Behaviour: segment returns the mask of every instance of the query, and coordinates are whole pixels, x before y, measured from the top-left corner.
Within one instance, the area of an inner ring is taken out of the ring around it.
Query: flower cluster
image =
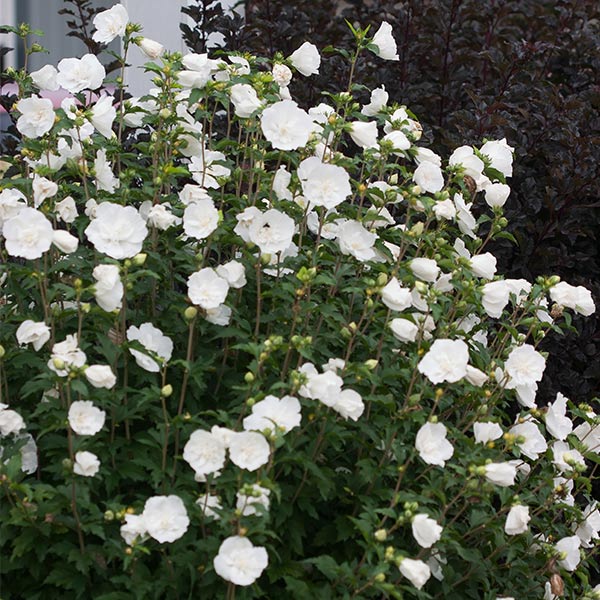
[[[500,277],[489,243],[507,228],[502,206],[509,200],[514,151],[505,139],[457,148],[447,159],[424,147],[419,120],[381,87],[366,94],[351,78],[346,92],[329,91],[318,106],[301,107],[292,99],[293,79],[319,73],[321,52],[307,41],[288,57],[166,53],[159,43],[143,37],[120,3],[96,15],[94,40],[102,45],[122,37],[125,52],[144,52],[155,86],[140,98],[127,97],[123,82],[105,87],[105,69],[95,55],[66,59],[30,74],[22,71],[13,115],[22,139],[0,189],[1,275],[0,392],[3,480],[15,509],[3,508],[7,522],[47,535],[48,557],[65,555],[79,593],[131,593],[164,598],[163,580],[180,592],[232,597],[236,586],[246,586],[247,597],[343,597],[419,597],[419,589],[438,597],[473,597],[484,588],[497,596],[517,589],[520,597],[551,597],[559,583],[573,592],[593,593],[585,578],[600,535],[600,518],[592,487],[600,440],[600,418],[589,399],[545,398],[538,391],[548,358],[538,346],[545,336],[569,324],[570,311],[586,317],[596,310],[590,292],[550,276],[531,282]],[[357,45],[354,63],[368,50],[383,60],[399,60],[391,25],[384,22],[375,33],[352,28]],[[42,555],[24,536],[10,561]],[[66,99],[56,108],[43,91],[63,88]],[[15,585],[15,598],[33,594],[26,577]],[[67,586],[64,575],[44,574],[44,580]]]

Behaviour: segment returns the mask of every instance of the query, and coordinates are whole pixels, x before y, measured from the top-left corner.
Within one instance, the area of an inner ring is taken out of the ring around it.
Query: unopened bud
[[[198,311],[195,307],[191,306],[185,309],[184,314],[184,318],[189,321],[195,319],[198,313]]]
[[[138,266],[142,266],[145,262],[147,258],[147,254],[145,253],[138,253],[133,257],[133,261],[134,265]]]
[[[374,370],[378,365],[378,361],[375,359],[369,359],[364,362],[365,367],[369,370]]]
[[[251,372],[247,372],[244,377],[245,382],[249,384],[255,381],[255,377],[253,373]]]
[[[0,359],[4,357],[6,352],[3,346],[1,344],[0,346]]]
[[[385,529],[378,529],[374,534],[375,539],[380,542],[384,542],[387,538],[387,530]]]
[[[171,396],[173,392],[173,388],[171,384],[167,384],[161,388],[161,396],[165,398],[167,398]]]

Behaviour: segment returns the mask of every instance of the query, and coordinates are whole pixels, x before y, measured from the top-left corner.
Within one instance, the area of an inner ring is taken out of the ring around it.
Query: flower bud
[[[188,321],[190,321],[196,318],[198,311],[195,307],[191,306],[185,309],[184,314],[184,318]]]
[[[255,381],[255,377],[253,373],[251,372],[247,372],[244,377],[244,381],[249,384]]]
[[[380,542],[384,542],[387,538],[387,530],[385,529],[378,529],[374,534],[375,539]]]
[[[173,392],[173,388],[171,384],[167,384],[161,388],[161,396],[165,398],[167,398],[171,396]]]
[[[58,370],[62,370],[65,368],[65,364],[63,359],[56,357],[53,360],[53,366]]]
[[[110,510],[106,510],[104,514],[104,520],[108,522],[113,521],[115,518],[115,514],[112,510],[108,509]]]
[[[145,262],[147,258],[147,254],[145,253],[137,253],[133,258],[133,264],[136,266],[142,266]]]
[[[386,578],[385,573],[381,572],[380,572],[374,577],[374,581],[378,583],[380,583],[384,582]]]
[[[378,361],[375,359],[367,359],[364,364],[367,369],[372,371],[373,370],[378,366]]]
[[[3,346],[1,344],[0,347],[0,359],[2,359],[5,355],[6,352]]]

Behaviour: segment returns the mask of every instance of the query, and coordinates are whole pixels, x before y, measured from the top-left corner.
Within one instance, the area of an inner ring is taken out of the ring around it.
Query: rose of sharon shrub
[[[55,82],[73,95],[55,109],[39,101],[37,91],[53,84],[53,65],[42,74],[18,73],[20,95],[12,110],[23,136],[16,155],[3,157],[8,166],[0,196],[3,260],[0,266],[0,432],[2,440],[0,524],[6,597],[139,598],[201,597],[228,598],[451,598],[540,597],[561,586],[568,598],[590,597],[589,566],[597,549],[600,525],[593,491],[600,425],[593,399],[538,394],[548,359],[538,346],[547,332],[568,325],[569,310],[589,315],[596,309],[588,292],[550,277],[504,280],[487,245],[506,228],[502,207],[511,200],[504,186],[513,169],[513,151],[505,140],[488,140],[441,157],[424,146],[418,119],[380,86],[362,106],[352,78],[342,90],[327,89],[319,106],[299,106],[287,86],[297,74],[311,78],[322,67],[320,50],[308,42],[287,58],[168,53],[143,37],[119,4],[95,17],[95,39],[102,43],[121,37],[125,50],[146,52],[155,87],[141,98],[127,98],[122,80],[103,90],[104,69],[94,55],[60,61]],[[386,23],[374,33],[352,29],[357,44],[349,74],[368,50],[391,62],[399,58],[393,30]]]

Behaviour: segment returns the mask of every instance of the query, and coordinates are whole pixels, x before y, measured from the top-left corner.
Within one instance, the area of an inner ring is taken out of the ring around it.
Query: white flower
[[[19,213],[23,208],[27,206],[25,196],[19,191],[15,189],[7,188],[0,192],[0,233],[2,233],[4,223]]]
[[[182,62],[184,66],[187,70],[181,71],[178,74],[179,83],[185,88],[203,88],[210,78],[212,70],[216,68],[217,62],[208,58],[207,53],[201,54],[190,53],[183,57]]]
[[[21,323],[16,332],[17,342],[22,346],[31,343],[35,351],[39,351],[44,344],[50,339],[50,328],[43,322],[36,322],[28,319]]]
[[[62,252],[65,254],[69,254],[75,252],[77,249],[79,242],[78,238],[74,236],[68,232],[64,230],[55,230],[53,233],[52,243]]]
[[[482,305],[489,316],[496,318],[500,317],[504,308],[508,302],[510,291],[505,281],[501,280],[484,284],[482,291],[483,292]]]
[[[410,263],[410,269],[417,278],[423,281],[430,282],[435,282],[439,274],[440,270],[435,260],[421,257],[413,259]]]
[[[151,226],[155,227],[160,230],[164,231],[173,226],[181,223],[181,219],[168,210],[171,208],[169,203],[166,202],[162,204],[156,204],[151,207],[147,215],[147,223]]]
[[[282,150],[294,150],[306,146],[313,128],[313,119],[292,100],[283,100],[270,106],[263,111],[260,118],[262,131],[266,139],[271,143],[274,148]]]
[[[503,463],[489,463],[485,465],[485,476],[488,481],[502,487],[507,487],[514,484],[517,471],[516,465],[511,462],[505,462]]]
[[[444,178],[441,168],[430,162],[426,161],[421,163],[413,173],[412,179],[423,191],[432,193],[440,191],[444,186]]]
[[[531,518],[529,514],[529,507],[522,505],[513,505],[510,510],[507,516],[504,529],[506,534],[511,536],[525,533],[528,529],[528,524]]]
[[[418,365],[419,372],[425,375],[432,383],[436,384],[446,381],[452,383],[456,382],[466,376],[469,357],[467,344],[462,340],[439,339],[434,341],[429,350],[421,360]]]
[[[402,287],[396,277],[392,277],[388,283],[381,289],[382,298],[382,302],[390,309],[394,311],[402,311],[410,307],[412,303],[412,295],[410,289]]]
[[[255,547],[247,537],[233,536],[228,538],[221,544],[217,555],[213,561],[215,572],[224,579],[236,585],[245,586],[250,585],[259,578],[268,564],[268,555],[264,547]]]
[[[281,87],[286,87],[291,81],[293,76],[291,70],[285,64],[277,63],[273,65],[272,71],[272,75],[275,82]]]
[[[144,537],[147,533],[145,523],[142,515],[129,514],[125,514],[125,522],[120,529],[120,534],[128,545],[132,545],[135,541],[137,537]]]
[[[509,433],[517,437],[516,445],[524,455],[533,460],[537,460],[540,454],[543,454],[548,448],[546,441],[535,421],[531,420],[519,423],[510,428]],[[517,439],[522,436],[523,442]]]
[[[53,197],[57,193],[58,189],[57,184],[51,181],[46,178],[35,175],[33,179],[32,185],[34,200],[34,207],[38,208],[43,201],[47,198]]]
[[[105,191],[111,194],[120,187],[120,182],[118,178],[113,175],[111,164],[106,157],[106,151],[102,148],[98,150],[94,163],[95,182],[97,190],[101,191]]]
[[[582,286],[572,286],[565,282],[561,282],[551,287],[549,292],[552,301],[561,306],[574,310],[581,315],[588,316],[595,312],[595,305],[590,291]]]
[[[222,440],[217,436],[210,432],[200,430],[196,430],[191,435],[183,450],[183,458],[192,468],[197,474],[203,477],[217,472],[225,465],[226,451],[226,446]]]
[[[39,211],[30,207],[23,207],[17,214],[5,222],[3,228],[6,249],[9,255],[33,260],[41,257],[51,246],[54,233],[50,221]]]
[[[245,431],[243,432],[236,432],[232,437],[229,446],[229,452],[231,461],[238,467],[252,471],[256,470],[268,462],[270,453],[270,447],[265,437],[260,433],[253,431]]]
[[[377,114],[386,104],[389,98],[389,94],[385,90],[385,86],[380,87],[382,88],[377,88],[372,91],[370,96],[370,100],[369,104],[364,105],[362,109],[361,108],[361,113],[367,116],[373,116]]]
[[[76,205],[74,199],[70,196],[68,196],[55,204],[55,210],[60,220],[64,222],[69,224],[74,222],[77,216],[77,210]]]
[[[491,422],[475,422],[473,426],[475,442],[485,444],[490,441],[498,439],[503,436],[503,430],[497,423]]]
[[[308,76],[319,73],[319,69],[321,60],[317,47],[309,42],[304,42],[300,47],[291,54],[288,58],[293,66],[304,76]]]
[[[471,212],[472,203],[467,204],[464,199],[462,194],[456,193],[453,198],[457,214],[457,219],[459,228],[462,233],[470,237],[474,238],[476,237],[474,232],[477,228],[477,223]]]
[[[260,514],[264,514],[269,510],[270,504],[270,490],[257,484],[247,485],[236,494],[236,509],[240,511],[243,516],[250,516]]]
[[[171,339],[163,334],[161,330],[155,327],[150,323],[143,323],[140,327],[132,326],[128,328],[126,333],[128,341],[138,341],[145,349],[147,353],[131,348],[130,349],[131,354],[135,357],[137,364],[142,368],[150,372],[159,372],[161,364],[169,361],[172,355],[173,347],[173,343]],[[153,356],[148,356],[150,352]]]
[[[33,96],[20,100],[16,105],[17,110],[21,113],[16,126],[20,133],[29,138],[36,138],[40,137],[51,130],[55,120],[55,114],[53,108],[52,101],[47,98],[40,98],[36,96]]]
[[[183,220],[183,227],[185,234],[199,240],[206,239],[218,227],[219,219],[219,213],[210,197],[200,198],[189,204],[184,211]]]
[[[113,105],[113,97],[107,94],[103,94],[92,107],[90,120],[97,131],[105,137],[109,139],[114,136],[112,129],[112,125],[116,116],[116,109]]]
[[[546,428],[557,440],[565,440],[568,435],[573,431],[573,423],[571,419],[566,416],[567,402],[567,398],[559,392],[557,395],[554,403],[548,405],[548,409],[545,418]]]
[[[55,343],[52,349],[52,353],[47,366],[58,375],[65,378],[69,373],[69,369],[72,367],[77,369],[83,366],[86,361],[86,355],[78,346],[78,341],[76,335],[67,335],[64,341],[59,343]]]
[[[25,433],[27,434],[21,434],[21,439],[27,439],[25,445],[21,447],[20,451],[21,457],[21,469],[23,473],[30,474],[34,473],[38,467],[37,446],[32,435]]]
[[[509,300],[510,294],[517,296],[518,303],[531,291],[531,284],[523,279],[509,279],[490,282],[484,285],[482,289],[483,293],[482,304],[485,310],[489,316],[496,318],[500,317],[504,308]]]
[[[484,164],[482,160],[474,154],[473,148],[469,146],[461,146],[455,150],[449,158],[449,166],[459,165],[462,167],[464,174],[470,176],[478,183],[482,178],[482,173],[484,168]]]
[[[163,45],[156,41],[149,38],[143,37],[138,44],[140,49],[146,56],[152,60],[159,58],[164,52],[165,48]]]
[[[485,253],[474,256],[469,259],[470,268],[476,276],[487,279],[492,279],[496,272],[497,259],[490,253]]]
[[[412,521],[412,534],[419,545],[424,548],[430,548],[440,539],[443,529],[436,521],[425,514],[417,514]]]
[[[576,535],[563,538],[555,544],[555,548],[563,557],[558,562],[559,565],[566,570],[571,572],[576,569],[580,562],[581,558],[579,549],[581,545],[581,539]]]
[[[188,279],[188,295],[191,301],[195,304],[206,310],[218,308],[226,299],[229,288],[227,280],[219,276],[213,268],[206,267],[192,274]]]
[[[301,409],[299,401],[294,397],[285,395],[281,399],[271,395],[267,395],[264,399],[258,402],[252,406],[252,414],[244,418],[243,423],[244,430],[252,430],[264,432],[268,430],[274,432],[278,430],[285,433],[300,425],[301,419]]]
[[[571,448],[567,442],[561,441],[557,441],[552,444],[553,458],[553,462],[556,468],[562,473],[567,471],[571,471],[578,465],[585,468],[585,460],[582,454],[575,449]]]
[[[147,234],[146,223],[133,206],[123,206],[109,202],[103,202],[96,208],[96,216],[85,230],[86,236],[97,250],[115,259],[131,258],[140,252]]]
[[[340,414],[343,418],[355,421],[363,414],[365,408],[363,400],[359,393],[351,389],[341,390],[331,408]]]
[[[30,73],[33,82],[40,90],[49,91],[56,91],[59,89],[59,85],[57,81],[57,75],[58,73],[55,67],[51,65],[46,65],[40,69]]]
[[[406,150],[412,145],[410,141],[404,132],[398,130],[394,130],[385,134],[383,138],[382,137],[382,142],[387,142],[391,143],[393,150],[391,151],[395,154],[402,154],[401,151]]]
[[[346,170],[339,166],[321,162],[317,157],[310,157],[301,162],[298,168],[298,174],[305,199],[314,206],[324,206],[327,210],[332,209],[339,205],[351,194],[350,179]]]
[[[290,245],[294,234],[295,224],[293,219],[284,213],[275,209],[269,209],[252,220],[248,232],[249,240],[258,246],[263,254],[274,254],[285,251]]]
[[[402,342],[412,342],[416,340],[419,331],[419,327],[408,319],[396,318],[390,321],[389,326],[395,338]]]
[[[454,452],[452,444],[446,439],[447,433],[447,429],[443,424],[427,422],[419,430],[416,437],[415,447],[423,461],[429,464],[445,467],[445,462],[451,458]]]
[[[231,320],[232,309],[224,304],[220,304],[218,307],[210,309],[206,309],[205,319],[209,322],[216,325],[221,326],[225,326],[229,324]]]
[[[231,288],[239,289],[245,286],[247,282],[244,265],[235,260],[232,260],[216,267],[216,273],[221,277],[225,279]]]
[[[220,516],[219,511],[223,509],[218,496],[209,494],[201,494],[196,501],[196,503],[201,509],[203,517],[207,519],[212,519],[219,520]]]
[[[190,172],[194,180],[201,186],[207,188],[218,189],[221,185],[217,178],[225,179],[230,176],[231,171],[228,167],[215,163],[225,161],[225,155],[220,152],[204,149],[199,156],[192,157],[189,167]]]
[[[307,375],[307,381],[305,385],[300,388],[299,393],[305,397],[320,401],[327,406],[333,406],[341,393],[343,384],[343,379],[332,370],[328,370],[321,374],[317,373],[314,367],[310,371],[307,363],[300,371]]]
[[[68,412],[68,420],[71,428],[77,435],[95,435],[101,430],[105,422],[106,412],[98,408],[90,401],[73,401]]]
[[[584,445],[587,449],[596,449],[600,448],[600,424],[593,426],[592,423],[585,421],[576,427],[573,432],[576,436]],[[588,418],[593,419],[597,416],[592,412],[586,414]]]
[[[488,380],[488,375],[482,371],[470,365],[467,365],[467,372],[465,377],[468,382],[475,386],[480,387]]]
[[[346,255],[350,254],[358,260],[362,262],[373,260],[376,256],[373,246],[377,239],[377,235],[368,231],[359,221],[349,220],[341,224],[338,229],[338,235],[337,239],[341,252]]]
[[[116,383],[117,380],[109,365],[90,365],[85,371],[85,376],[89,383],[96,388],[101,388],[112,389]]]
[[[183,204],[187,206],[192,203],[197,201],[211,198],[207,191],[199,185],[191,184],[185,184],[182,189],[178,194],[179,198]]]
[[[442,161],[440,156],[431,150],[427,148],[419,147],[415,147],[416,153],[414,159],[417,164],[421,164],[423,162],[430,162],[436,166],[441,167]]]
[[[272,189],[278,199],[283,200],[293,200],[293,195],[289,189],[289,185],[291,181],[291,174],[282,164],[273,177]]]
[[[73,465],[73,472],[76,474],[87,477],[94,477],[99,470],[100,466],[100,461],[96,455],[87,451],[79,451],[75,453],[75,461]]]
[[[350,136],[355,143],[362,148],[373,148],[377,147],[378,135],[377,123],[373,121],[366,122],[362,121],[356,121],[351,123],[349,132]]]
[[[256,206],[251,206],[246,208],[240,213],[236,215],[236,219],[238,222],[234,229],[234,233],[238,235],[246,242],[250,242],[249,232],[250,228],[254,221],[262,217],[262,213]]]
[[[0,403],[0,436],[6,436],[17,433],[26,427],[25,423],[20,414],[15,411],[8,409],[6,404]]]
[[[513,173],[512,163],[513,159],[513,148],[508,145],[505,138],[501,140],[493,141],[488,141],[480,148],[480,152],[485,155],[490,159],[491,167],[496,170],[501,172],[506,177],[511,177]]]
[[[60,86],[73,94],[80,92],[85,89],[94,90],[101,86],[106,75],[106,71],[95,55],[91,54],[87,54],[80,58],[68,58],[61,60],[58,64],[58,71],[57,80]]]
[[[126,28],[129,19],[127,11],[124,6],[120,4],[116,4],[109,9],[99,13],[94,17],[93,22],[96,29],[93,35],[93,40],[99,43],[105,44],[109,43],[117,37],[125,35]]]
[[[504,368],[510,379],[507,387],[510,389],[515,386],[520,385],[530,385],[541,380],[546,366],[546,360],[534,347],[528,344],[523,345],[512,349],[505,363]]]
[[[96,300],[101,308],[107,312],[111,312],[121,308],[124,289],[123,284],[120,279],[119,267],[115,265],[99,265],[94,268],[92,274],[97,282],[94,287],[94,293]]]
[[[392,34],[392,26],[388,23],[384,21],[372,39],[370,43],[377,47],[374,53],[383,59],[388,60],[398,61],[399,59],[396,42]]]
[[[506,202],[511,191],[510,187],[508,185],[501,183],[491,183],[484,188],[486,204],[491,207],[502,207]]]
[[[583,520],[578,525],[575,534],[580,538],[582,546],[586,548],[590,548],[594,547],[594,540],[599,540],[600,524],[600,512],[597,501],[594,501],[585,508],[582,515]]]
[[[148,499],[145,504],[142,516],[147,533],[154,539],[161,543],[169,542],[173,542],[182,537],[188,529],[189,524],[189,520],[185,506],[181,498],[175,495],[167,496],[155,496]]]
[[[410,580],[413,585],[419,590],[422,588],[429,579],[431,575],[431,571],[428,565],[422,561],[408,558],[403,558],[399,566],[399,570],[403,576]]]
[[[251,85],[245,84],[234,84],[230,89],[230,94],[231,100],[235,108],[235,114],[239,117],[244,118],[248,118],[262,106],[262,104],[255,89]]]

